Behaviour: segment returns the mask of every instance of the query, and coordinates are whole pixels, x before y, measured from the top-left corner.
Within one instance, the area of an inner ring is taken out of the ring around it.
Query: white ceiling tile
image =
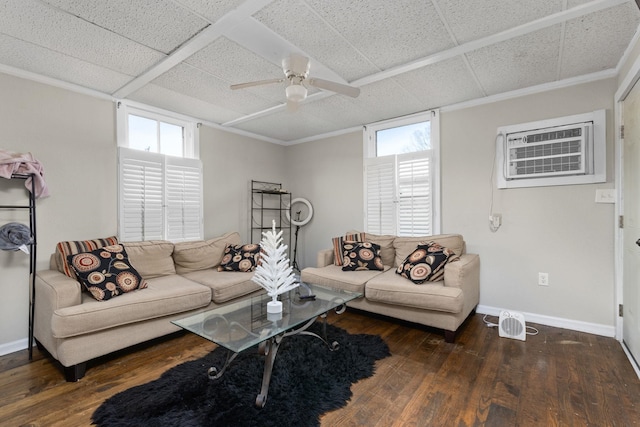
[[[560,25],[556,25],[551,27],[521,36],[468,53],[467,57],[471,66],[482,86],[489,95],[554,81],[557,75],[559,55]]]
[[[98,26],[119,34],[136,42],[160,51],[166,54],[171,52],[209,24],[186,9],[169,0],[120,0],[98,1],[68,0],[41,0],[46,3],[59,8]]]
[[[317,60],[335,72],[348,82],[353,81],[381,70],[365,58],[351,45],[304,3],[298,0],[280,0],[274,2],[254,15],[255,19],[262,23],[278,34],[291,42],[312,58],[312,63]]]
[[[248,91],[242,90],[230,90],[228,83],[198,69],[188,65],[178,65],[153,81],[153,83],[158,85],[213,104],[222,105],[234,111],[248,114],[277,105],[277,103],[256,96]]]
[[[0,33],[0,63],[45,76],[110,94],[131,80],[131,77],[45,48],[4,35]]]
[[[351,100],[355,107],[367,112],[367,117],[370,118],[369,123],[410,114],[424,109],[421,103],[414,97],[412,93],[406,90],[392,79],[384,80],[361,87],[361,92],[358,98]]]
[[[221,37],[216,40],[205,48],[188,58],[185,62],[201,69],[231,84],[275,78],[284,78],[284,74],[281,66],[275,65],[225,37]]]
[[[312,102],[305,103],[300,107],[305,113],[311,115],[333,125],[322,133],[359,126],[370,121],[367,112],[356,105],[353,99],[345,96],[335,95]]]
[[[135,101],[165,109],[169,111],[173,111],[193,117],[219,124],[233,120],[243,115],[220,105],[203,101],[199,99],[153,84],[148,84],[132,94],[127,98]]]
[[[361,0],[343,1],[307,0],[305,1],[330,25],[360,52],[380,69],[386,69],[421,58],[455,46],[439,18],[436,10],[430,1],[420,0],[403,1],[399,3],[386,0]]]
[[[213,23],[229,12],[235,9],[247,0],[178,0],[178,2],[187,8]]]
[[[634,3],[630,2],[619,6],[607,9],[575,19],[567,21],[562,53],[561,72],[561,78],[566,78],[616,67],[628,44],[628,40],[632,38],[640,21],[640,12]]]
[[[434,0],[438,5],[445,19],[453,33],[458,43],[462,44],[470,41],[488,36],[535,20],[562,10],[562,0],[507,1],[501,0]]]
[[[258,118],[249,122],[244,122],[234,127],[247,131],[263,135],[283,141],[289,141],[319,134],[326,132],[326,129],[333,129],[332,125],[318,118],[304,112],[304,104],[295,112],[284,110],[268,116]]]
[[[477,85],[464,61],[460,56],[451,59],[433,64],[395,77],[396,81],[408,91],[412,93],[424,106],[424,110],[449,105],[468,100],[482,97],[483,93]]]
[[[129,75],[136,75],[146,70],[165,56],[162,54],[119,35],[36,1],[30,0],[5,0],[1,6],[0,12],[0,32],[25,41],[30,42],[81,60]]]

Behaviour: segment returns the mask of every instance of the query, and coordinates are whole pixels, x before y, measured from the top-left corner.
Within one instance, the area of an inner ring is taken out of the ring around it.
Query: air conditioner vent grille
[[[557,131],[553,131],[534,134],[531,134],[526,137],[526,142],[542,142],[552,140],[556,140],[568,138],[579,137],[582,135],[582,128],[575,128],[573,129],[569,129]]]
[[[527,177],[535,177],[584,174],[589,172],[588,150],[590,123],[578,125],[509,134],[507,138],[507,147],[508,161],[506,175],[508,179],[521,179]]]
[[[581,144],[579,140],[573,140],[569,141],[556,142],[540,145],[534,145],[517,148],[512,151],[512,158],[515,157],[516,159],[531,158],[549,156],[555,156],[575,153],[579,154],[581,151]]]

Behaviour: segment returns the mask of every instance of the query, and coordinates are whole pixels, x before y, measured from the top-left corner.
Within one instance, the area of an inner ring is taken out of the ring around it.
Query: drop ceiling
[[[382,120],[436,108],[457,105],[536,88],[614,76],[640,22],[640,11],[633,0],[246,0],[0,0],[0,72],[36,78],[117,100],[130,100],[186,115],[208,124],[277,143],[291,144]],[[281,59],[295,52],[310,58],[312,76],[360,87],[360,97],[352,98],[312,88],[306,99],[294,113],[286,108],[285,83],[231,90],[230,84],[282,77]]]

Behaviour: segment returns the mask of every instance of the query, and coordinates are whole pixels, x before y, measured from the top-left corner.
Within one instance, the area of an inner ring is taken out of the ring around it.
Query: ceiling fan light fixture
[[[303,86],[299,84],[291,84],[285,88],[286,94],[286,98],[290,101],[298,102],[304,100],[307,95],[307,89]]]

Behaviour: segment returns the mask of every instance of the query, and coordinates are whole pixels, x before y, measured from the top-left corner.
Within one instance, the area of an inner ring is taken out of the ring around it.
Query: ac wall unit
[[[506,134],[506,150],[505,175],[506,179],[515,179],[550,176],[573,175],[592,173],[593,169],[593,160],[591,156],[593,140],[592,122],[555,127]]]
[[[525,341],[526,339],[526,322],[522,313],[502,310],[500,314],[498,324],[499,332],[499,336],[514,339]]]
[[[497,187],[502,188],[606,182],[605,161],[606,152],[605,123],[605,111],[601,110],[596,112],[542,121],[502,127],[498,129],[498,135],[496,139],[497,169]]]

